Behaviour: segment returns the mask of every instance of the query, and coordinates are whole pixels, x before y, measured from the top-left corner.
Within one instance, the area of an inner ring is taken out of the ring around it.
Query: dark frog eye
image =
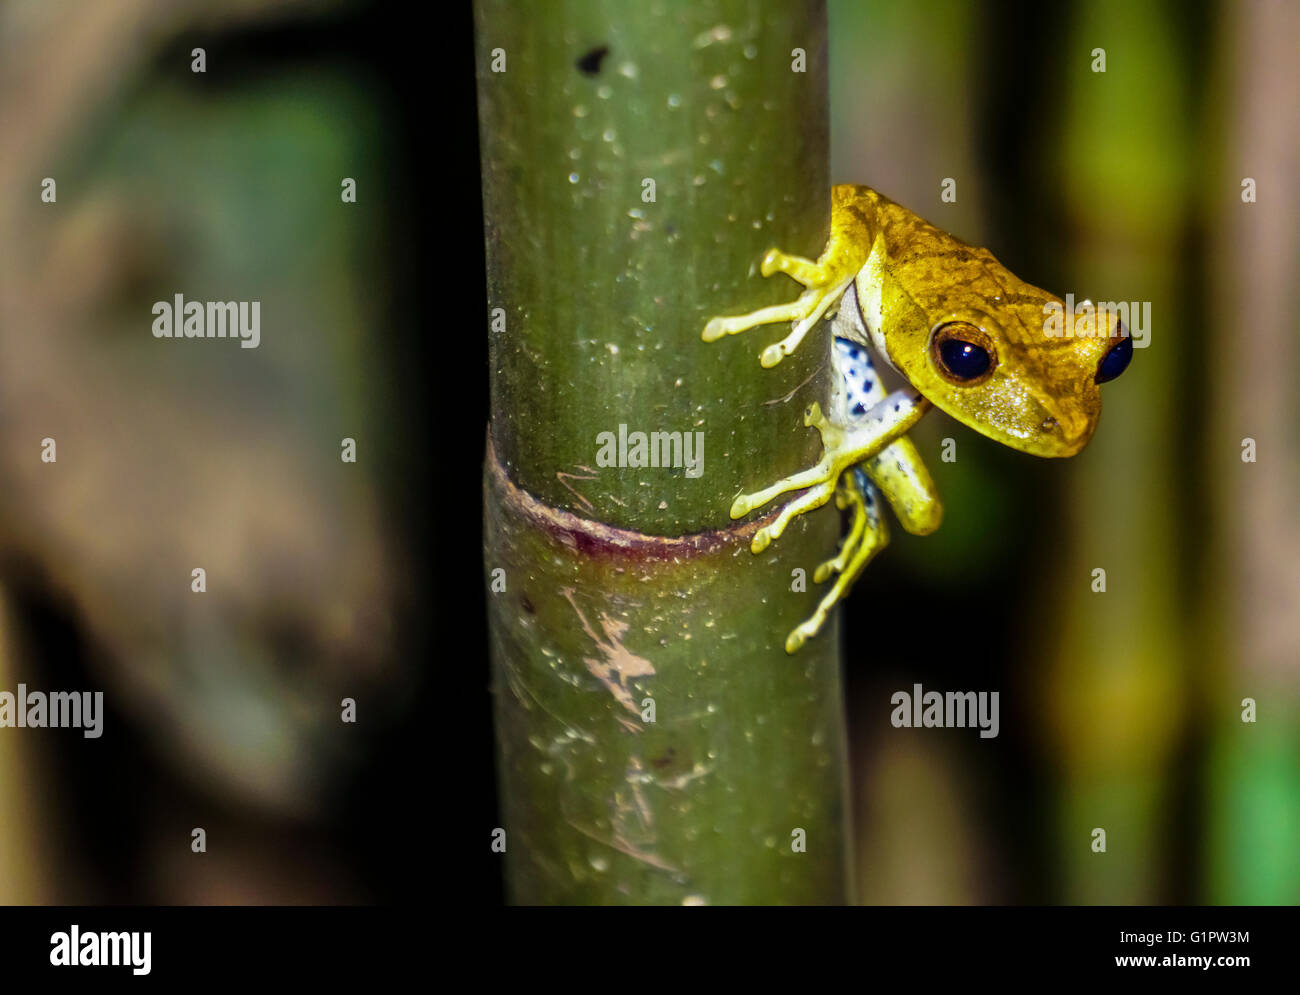
[[[1119,332],[1124,336],[1108,350],[1099,363],[1095,378],[1095,382],[1099,384],[1113,380],[1122,374],[1131,361],[1133,348],[1131,336],[1123,333],[1123,327],[1119,325]]]
[[[931,339],[931,360],[945,378],[956,384],[969,386],[983,381],[990,375],[996,364],[996,354],[990,339],[982,330],[966,322],[950,322],[936,328]]]

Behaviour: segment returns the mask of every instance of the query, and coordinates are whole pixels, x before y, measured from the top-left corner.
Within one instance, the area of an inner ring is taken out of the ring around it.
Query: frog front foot
[[[824,451],[822,459],[813,467],[785,478],[758,492],[738,495],[730,510],[730,517],[737,519],[768,503],[781,494],[807,488],[805,493],[785,506],[775,521],[757,530],[751,543],[751,551],[756,554],[765,550],[773,540],[779,538],[794,518],[824,505],[835,491],[840,474],[850,465],[842,456],[846,432],[843,428],[829,421],[822,412],[819,404],[815,402],[805,410],[804,425],[817,428],[821,436]]]
[[[758,530],[751,543],[751,551],[759,554],[775,539],[779,538],[794,518],[824,505],[833,495],[840,476],[846,469],[876,455],[909,430],[931,405],[923,397],[900,390],[889,395],[849,428],[828,420],[816,401],[806,409],[804,423],[817,429],[822,438],[823,456],[814,466],[785,478],[758,492],[737,496],[730,510],[731,518],[738,519],[785,493],[806,489],[806,493],[788,503],[774,522]]]
[[[833,304],[839,300],[857,272],[851,263],[847,265],[842,253],[816,262],[770,248],[762,260],[761,273],[766,277],[782,271],[806,287],[804,291],[794,302],[763,308],[745,315],[713,318],[706,324],[702,335],[703,341],[712,342],[726,335],[734,335],[759,325],[792,322],[791,332],[786,338],[764,349],[760,357],[761,366],[771,368],[793,351]]]

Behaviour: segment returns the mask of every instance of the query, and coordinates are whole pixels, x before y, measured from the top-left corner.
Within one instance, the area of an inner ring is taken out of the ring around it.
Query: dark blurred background
[[[1128,373],[1104,389],[1102,424],[1087,450],[1071,461],[1042,461],[1007,450],[936,413],[913,433],[945,499],[945,523],[931,538],[898,537],[860,581],[845,612],[860,896],[867,903],[1296,903],[1300,897],[1300,530],[1296,521],[1300,339],[1287,301],[1300,270],[1297,199],[1300,7],[1279,2],[859,3],[831,2],[832,180],[868,183],[969,242],[987,246],[1025,281],[1080,299],[1151,302],[1150,346],[1136,351]],[[986,742],[968,731],[903,731],[888,725],[889,694],[919,682],[927,689],[1000,690],[1002,734]],[[1244,697],[1258,701],[1258,723],[1241,722]],[[1096,827],[1108,832],[1105,857],[1089,848]],[[956,463],[939,460],[943,438],[956,440]],[[956,179],[956,203],[939,199],[944,177]],[[1242,203],[1243,178],[1256,180],[1258,202]],[[1243,438],[1256,440],[1258,462],[1242,462]],[[1093,593],[1094,569],[1106,570],[1106,593]]]
[[[52,730],[0,736],[0,806],[0,902],[498,902],[502,889],[487,833],[497,824],[481,570],[480,483],[488,380],[470,11],[378,2],[9,2],[0,18],[0,687],[104,689],[109,711],[102,740]],[[914,433],[946,503],[944,527],[931,538],[896,534],[843,609],[860,898],[869,903],[1293,903],[1300,899],[1300,703],[1295,606],[1300,602],[1295,322],[1286,307],[1297,272],[1297,6],[1285,3],[864,3],[831,2],[833,181],[868,183],[967,241],[987,246],[1021,278],[1064,295],[1151,303],[1150,345],[1106,392],[1101,429],[1081,457],[1052,463],[1008,451],[934,412]],[[150,304],[180,291],[193,299],[261,299],[262,346],[156,341],[147,335]],[[912,687],[1000,691],[1001,735],[893,729],[888,696]],[[357,698],[360,722],[338,723],[341,697]],[[358,464],[338,462],[341,437],[358,438]],[[358,179],[358,204],[339,203],[341,177]],[[208,594],[190,593],[190,569],[208,569]],[[208,854],[190,853],[192,827],[208,829]],[[42,177],[58,179],[57,204],[39,202]],[[58,464],[38,460],[43,437],[58,439]],[[207,74],[190,73],[191,48],[207,49]],[[1094,827],[1107,829],[1106,857],[1089,850]],[[1259,723],[1241,722],[1242,698],[1258,701]],[[1241,202],[1242,178],[1257,180],[1258,203]],[[1257,441],[1257,462],[1240,459],[1246,437]],[[956,203],[939,199],[947,177],[956,179]],[[957,462],[938,459],[950,436]]]
[[[446,859],[470,827],[495,822],[481,590],[480,475],[486,414],[486,346],[476,316],[484,294],[470,9],[442,11],[433,37],[411,28],[407,4],[129,0],[46,3],[0,2],[0,460],[0,688],[104,690],[107,715],[100,740],[69,730],[0,730],[0,903],[179,903],[424,902],[470,875],[490,902],[499,896],[494,860]],[[153,339],[151,305],[178,293],[192,300],[261,300],[261,345]],[[41,463],[41,438],[57,439],[58,463]],[[207,594],[190,592],[192,567],[207,569]],[[342,177],[357,180],[357,204],[340,202]],[[357,439],[357,463],[339,461],[342,438]],[[57,203],[40,202],[41,179],[57,179]],[[191,853],[192,828],[206,829],[208,853]],[[357,723],[340,722],[342,698],[357,700]],[[193,48],[205,48],[207,73],[191,72]]]

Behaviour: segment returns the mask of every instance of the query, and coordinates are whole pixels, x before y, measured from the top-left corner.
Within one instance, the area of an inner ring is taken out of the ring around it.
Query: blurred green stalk
[[[1295,39],[1300,33],[1300,7],[1284,4],[1223,5],[1220,11],[1220,54],[1210,111],[1211,128],[1200,146],[1218,151],[1208,213],[1213,222],[1206,252],[1217,278],[1208,355],[1210,428],[1204,471],[1215,525],[1202,596],[1204,631],[1202,712],[1209,735],[1205,772],[1206,865],[1199,900],[1227,904],[1300,905],[1300,676],[1297,672],[1297,605],[1300,601],[1300,471],[1300,437],[1295,385],[1300,372],[1293,299],[1300,268],[1300,241],[1294,221],[1300,212],[1293,165],[1300,157],[1300,120],[1276,110],[1295,103]],[[1247,175],[1256,182],[1256,203],[1242,201],[1242,182]],[[1242,461],[1244,438],[1256,440],[1256,462]],[[1243,721],[1243,700],[1255,702],[1255,722]]]
[[[1179,358],[1196,326],[1181,309],[1187,277],[1179,252],[1192,221],[1194,169],[1190,94],[1170,82],[1190,78],[1188,57],[1168,30],[1172,7],[1107,1],[1075,7],[1067,50],[1080,54],[1070,62],[1065,113],[1047,145],[1059,154],[1050,174],[1062,176],[1074,285],[1057,289],[1097,301],[1152,302],[1151,348],[1136,350],[1130,371],[1103,391],[1103,413],[1097,435],[1073,468],[1068,506],[1077,510],[1059,524],[1070,546],[1045,605],[1058,606],[1063,619],[1049,658],[1057,662],[1047,677],[1049,727],[1061,779],[1056,848],[1062,875],[1061,901],[1071,904],[1156,904],[1170,899],[1163,889],[1176,874],[1177,855],[1167,844],[1178,788],[1170,773],[1186,732],[1190,645],[1183,620],[1190,581],[1179,553],[1186,510],[1177,440],[1182,422],[1175,397]],[[1094,72],[1093,47],[1106,47],[1106,72]],[[1106,852],[1091,849],[1096,828],[1106,830]],[[1105,570],[1106,592],[1092,590],[1095,569]]]

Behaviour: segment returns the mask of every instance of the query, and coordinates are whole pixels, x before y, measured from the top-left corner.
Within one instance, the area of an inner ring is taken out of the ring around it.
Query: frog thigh
[[[866,473],[887,499],[905,530],[912,534],[923,535],[934,532],[940,525],[942,518],[942,506],[935,484],[910,437],[903,436],[864,463]]]

